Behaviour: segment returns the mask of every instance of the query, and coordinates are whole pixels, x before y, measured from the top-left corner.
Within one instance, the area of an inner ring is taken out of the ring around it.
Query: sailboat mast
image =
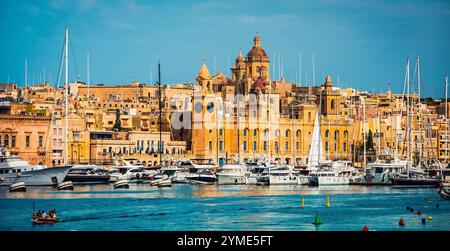
[[[407,133],[406,137],[407,141],[407,153],[406,151],[407,157],[407,173],[409,177],[409,172],[410,158],[411,144],[410,146],[411,141],[410,139],[411,135],[411,131],[410,124],[411,126],[410,109],[411,106],[410,101],[410,81],[410,64],[409,59],[408,57],[407,63],[406,82],[407,93],[406,91],[407,99],[407,124],[406,129],[407,127]]]
[[[445,117],[444,121],[446,121],[446,127],[445,138],[447,143],[446,144],[446,158],[448,164],[448,151],[447,153],[448,144],[447,139],[448,141],[448,126],[449,128],[448,119],[448,77],[446,74],[445,81]]]
[[[88,51],[87,54],[87,96],[89,100],[90,94],[90,88],[89,90],[90,84],[90,56]]]
[[[365,168],[366,164],[366,132],[366,117],[365,100],[364,96],[362,100],[363,110],[363,143],[364,151],[363,155],[364,161],[363,159],[364,166]]]
[[[271,140],[272,136],[271,123],[271,95],[272,83],[270,83],[269,90],[268,106],[269,116],[269,131],[268,135],[269,143],[269,165],[271,162]]]
[[[27,65],[27,58],[25,58],[25,80],[24,78],[25,84],[24,82],[25,87],[28,87],[28,83],[27,76],[28,78],[27,73],[28,70]]]
[[[158,83],[159,101],[159,125],[160,147],[160,154],[159,154],[160,162],[161,168],[162,166],[162,157],[163,151],[162,132],[162,102],[161,83],[160,64],[158,61]]]
[[[64,162],[67,166],[68,162],[68,84],[69,86],[68,79],[68,50],[69,52],[68,46],[69,32],[68,28],[66,28],[65,33],[65,147]]]
[[[417,61],[418,81],[418,122],[419,140],[420,140],[419,145],[419,155],[418,166],[421,167],[421,165],[423,154],[422,152],[423,148],[423,142],[421,126],[421,80],[420,61],[420,57],[417,57]]]

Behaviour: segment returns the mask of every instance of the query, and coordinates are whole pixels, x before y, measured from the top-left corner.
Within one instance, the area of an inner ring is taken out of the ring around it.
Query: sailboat
[[[397,176],[393,177],[392,181],[393,187],[398,187],[396,188],[405,187],[411,188],[418,187],[439,187],[439,181],[435,176],[434,178],[426,177],[423,169],[422,168],[422,149],[419,150],[419,158],[418,163],[415,168],[413,164],[411,141],[411,132],[414,128],[414,124],[412,122],[414,109],[414,105],[411,105],[411,100],[410,93],[408,93],[408,98],[407,102],[408,104],[407,111],[409,116],[407,120],[408,121],[407,132],[407,158],[406,173],[407,174],[403,173]],[[422,137],[420,126],[420,117],[421,115],[420,110],[421,106],[420,99],[420,59],[418,56],[417,61],[418,85],[418,105],[417,103],[419,122],[419,126],[420,140]],[[409,61],[408,59],[407,68],[407,75],[406,82],[408,91],[409,89]],[[421,139],[420,144],[422,148],[422,141]]]

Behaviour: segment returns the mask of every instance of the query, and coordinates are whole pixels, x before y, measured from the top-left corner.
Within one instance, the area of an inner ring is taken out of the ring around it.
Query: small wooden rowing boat
[[[59,218],[57,217],[52,218],[48,217],[47,218],[39,217],[33,217],[32,220],[33,224],[53,224],[59,221]]]

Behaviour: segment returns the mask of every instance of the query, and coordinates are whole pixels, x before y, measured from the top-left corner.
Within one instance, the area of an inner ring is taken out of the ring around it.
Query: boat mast
[[[447,164],[448,162],[448,144],[447,139],[448,141],[448,126],[449,128],[448,119],[448,77],[446,74],[445,81],[445,117],[444,121],[446,122],[446,133],[445,131],[446,147],[445,153],[446,159]]]
[[[161,96],[162,98],[161,87],[161,81],[160,66],[160,62],[158,62],[158,83],[159,101],[159,125],[160,147],[160,157],[159,155],[160,163],[161,168],[163,164],[162,159],[163,150],[162,133],[162,101]]]
[[[90,94],[90,88],[89,90],[90,84],[90,56],[88,51],[87,54],[87,96],[89,100]]]
[[[407,120],[406,133],[407,133],[406,137],[407,143],[406,142],[407,149],[407,153],[406,151],[407,157],[407,172],[409,178],[409,171],[411,146],[411,139],[410,141],[411,133],[411,127],[410,129],[411,124],[410,111],[411,106],[410,101],[410,90],[409,92],[410,84],[410,66],[409,57],[407,61],[406,84],[407,92],[406,91],[407,99]]]
[[[270,167],[271,159],[271,140],[272,136],[271,123],[271,96],[272,82],[270,82],[269,89],[268,107],[269,115],[269,131],[268,135],[269,141],[269,165]]]
[[[24,84],[26,88],[28,87],[27,72],[28,68],[27,67],[27,58],[25,58],[25,81],[24,79],[25,83]]]
[[[216,119],[216,160],[218,167],[219,165],[219,136],[218,119],[218,103],[217,101],[219,101],[217,97],[216,96],[216,107],[215,105],[216,116],[215,121]]]
[[[418,120],[419,140],[419,154],[418,167],[421,167],[422,163],[422,159],[423,155],[422,151],[423,149],[423,143],[421,125],[421,80],[420,61],[420,57],[417,57],[417,64],[418,84]]]
[[[363,96],[361,102],[362,100],[363,110],[363,144],[364,150],[363,155],[364,161],[363,159],[364,168],[366,165],[366,135],[365,137],[366,131],[366,118],[365,103],[365,99]]]
[[[69,86],[68,79],[68,46],[69,32],[68,28],[66,28],[65,33],[65,149],[64,162],[66,166],[68,163],[68,84]]]

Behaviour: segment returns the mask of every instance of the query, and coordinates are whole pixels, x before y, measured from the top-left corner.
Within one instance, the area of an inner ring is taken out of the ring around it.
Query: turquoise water
[[[158,188],[145,185],[133,185],[127,190],[114,190],[111,185],[76,186],[74,191],[58,191],[54,188],[38,188],[28,187],[26,193],[9,193],[7,188],[0,188],[0,230],[90,230],[94,231],[111,230],[306,230],[311,231],[334,230],[353,230],[360,231],[365,224],[372,230],[450,230],[450,200],[440,200],[436,189],[395,189],[388,187],[367,187],[357,186],[325,187],[273,186],[269,187],[251,186],[229,186],[177,184],[170,188]],[[30,219],[34,200],[37,209],[57,209],[61,222],[53,225],[33,225]],[[316,212],[320,215],[323,224],[317,227],[312,224]],[[407,205],[423,212],[421,216],[406,210]],[[432,215],[432,221],[427,220],[424,226],[420,219]],[[397,226],[401,216],[405,221],[406,227]],[[326,195],[330,196],[331,207],[326,207]],[[300,208],[302,195],[305,199],[305,209]],[[433,200],[430,205],[425,198]]]

